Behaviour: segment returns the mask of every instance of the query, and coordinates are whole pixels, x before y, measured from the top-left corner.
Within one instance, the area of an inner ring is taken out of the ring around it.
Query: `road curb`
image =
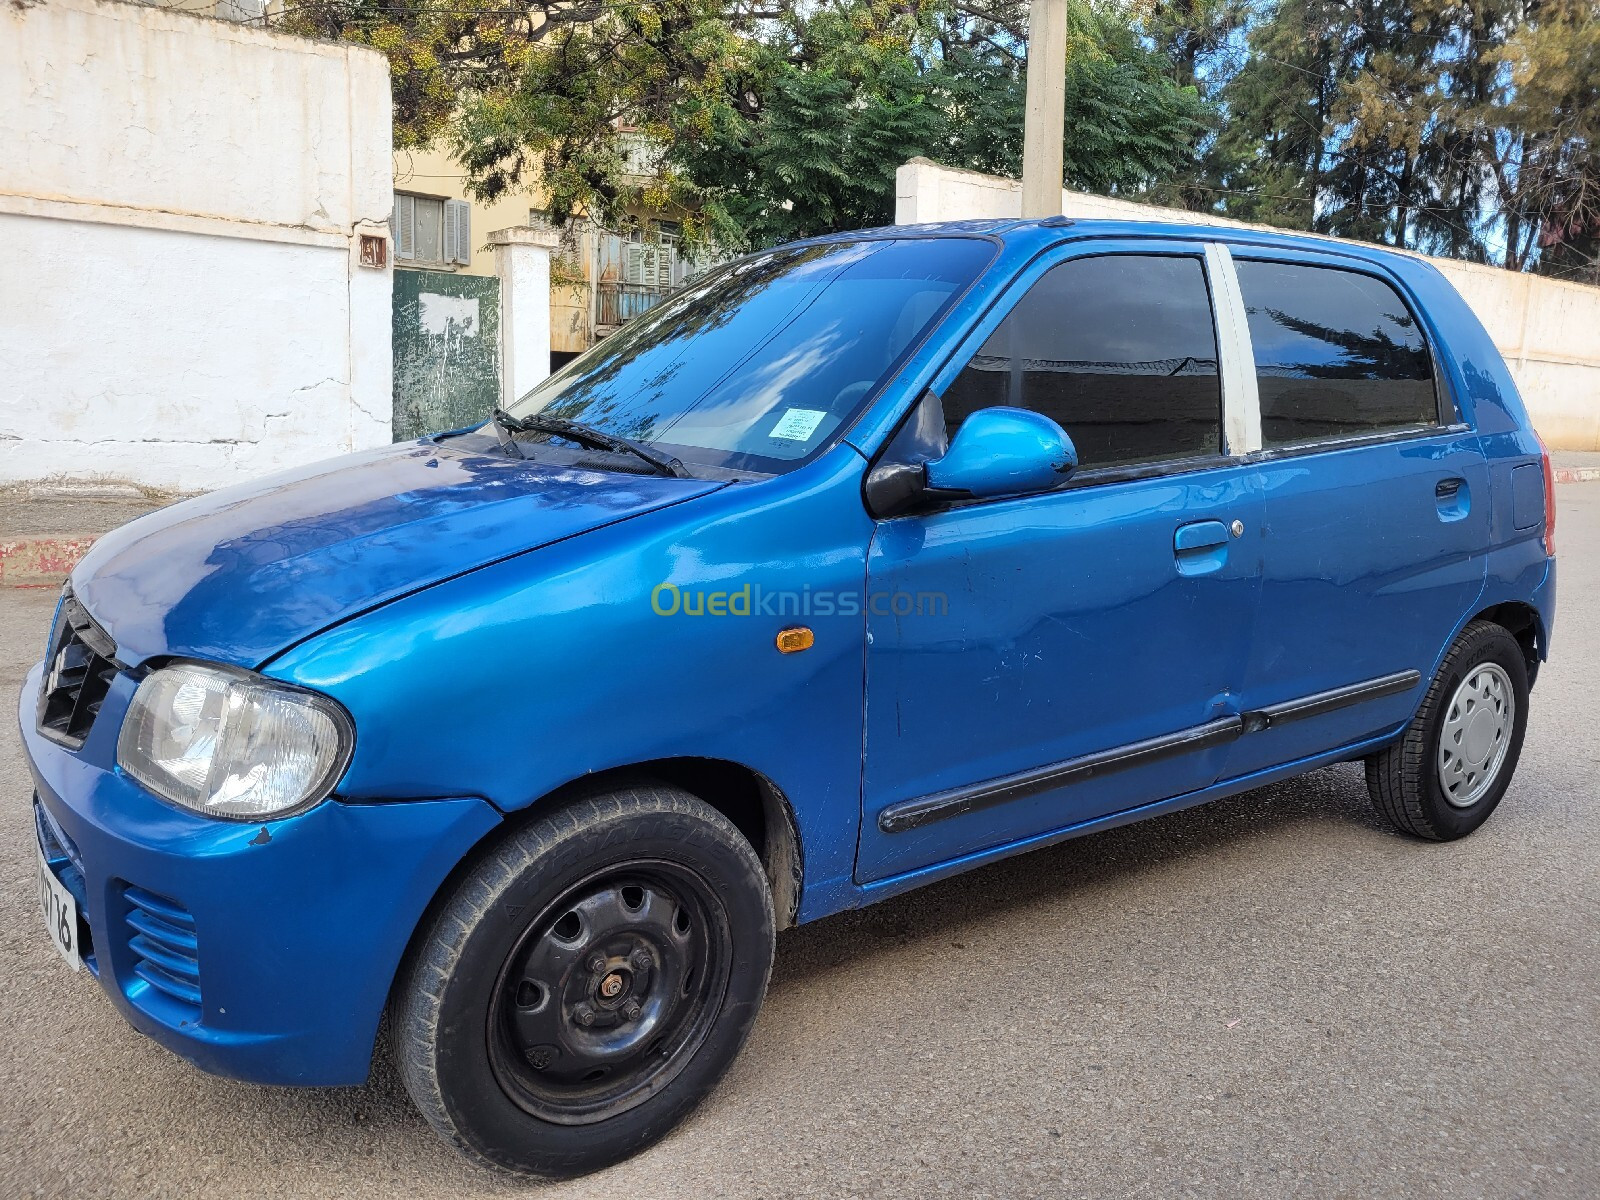
[[[0,587],[59,587],[73,568],[89,549],[99,535],[39,535],[0,540]]]
[[[99,536],[64,534],[60,535],[42,535],[0,540],[0,587],[58,587]],[[1600,482],[1600,467],[1554,467],[1554,476],[1557,483]]]

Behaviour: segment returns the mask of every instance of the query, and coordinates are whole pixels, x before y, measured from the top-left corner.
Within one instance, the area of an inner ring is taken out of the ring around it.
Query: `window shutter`
[[[674,249],[647,243],[628,243],[625,248],[626,253],[624,283],[657,288],[671,287]]]
[[[444,258],[449,262],[470,265],[472,256],[471,231],[471,208],[469,202],[458,200],[447,200],[445,208]]]
[[[455,263],[459,257],[457,252],[459,240],[458,226],[459,222],[458,201],[446,199],[443,206],[443,219],[442,242],[440,257],[445,263]]]
[[[414,197],[396,192],[394,199],[394,229],[395,253],[396,259],[413,259],[415,255],[415,208]]]

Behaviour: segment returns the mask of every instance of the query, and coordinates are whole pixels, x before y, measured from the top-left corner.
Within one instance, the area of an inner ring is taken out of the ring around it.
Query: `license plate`
[[[49,937],[57,950],[74,971],[81,969],[81,959],[78,941],[78,916],[75,898],[59,880],[40,849],[38,853],[39,899]]]

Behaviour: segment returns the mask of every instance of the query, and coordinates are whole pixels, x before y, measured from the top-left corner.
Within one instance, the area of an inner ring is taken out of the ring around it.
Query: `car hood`
[[[429,443],[410,443],[330,461],[197,497],[148,514],[98,540],[72,574],[73,592],[117,644],[119,658],[130,665],[161,655],[189,656],[254,667],[294,644],[342,620],[421,588],[496,561],[718,489],[720,482],[625,474],[511,459],[496,452],[474,453]]]

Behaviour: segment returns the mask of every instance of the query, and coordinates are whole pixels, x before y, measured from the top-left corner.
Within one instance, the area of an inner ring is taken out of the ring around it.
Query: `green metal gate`
[[[399,269],[393,273],[393,436],[398,442],[426,434],[484,422],[499,399],[499,278]]]

